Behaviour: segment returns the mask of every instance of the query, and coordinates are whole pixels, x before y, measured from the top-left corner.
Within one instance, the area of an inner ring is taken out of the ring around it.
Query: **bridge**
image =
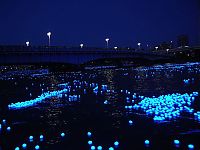
[[[83,64],[101,59],[117,59],[115,58],[124,59],[128,58],[133,59],[143,59],[150,60],[171,59],[172,57],[165,55],[152,53],[150,52],[135,51],[134,49],[117,49],[85,48],[78,48],[56,47],[50,47],[46,46],[40,47],[36,47],[16,46],[0,46],[0,63],[3,64],[15,64],[20,63],[18,64],[40,63],[65,63],[74,64],[78,65]]]

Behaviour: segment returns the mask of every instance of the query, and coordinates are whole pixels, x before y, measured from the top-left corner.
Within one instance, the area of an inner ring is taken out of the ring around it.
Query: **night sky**
[[[169,41],[173,40],[176,43],[177,36],[181,34],[185,34],[189,35],[190,43],[192,45],[200,45],[200,4],[199,0],[16,0],[0,0],[0,45],[7,44],[24,44],[28,39],[31,43],[31,45],[48,45],[48,39],[46,33],[51,30],[52,34],[52,44],[57,45],[78,46],[81,42],[88,46],[92,46],[105,47],[105,37],[110,37],[110,44],[113,46],[129,46],[136,47],[136,43],[140,42],[144,45],[148,44],[152,46],[164,41]]]

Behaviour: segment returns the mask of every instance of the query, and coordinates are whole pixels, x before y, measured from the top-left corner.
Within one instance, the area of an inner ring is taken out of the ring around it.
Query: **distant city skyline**
[[[80,46],[81,43],[85,46],[105,47],[106,45],[105,39],[109,37],[109,46],[112,47],[126,47],[124,46],[137,47],[137,43],[141,43],[141,47],[146,47],[147,43],[150,46],[154,46],[165,41],[167,42],[172,41],[177,45],[177,36],[184,34],[189,36],[190,45],[200,45],[200,2],[197,0],[187,1],[189,0],[171,0],[165,1],[156,0],[152,1],[144,0],[126,0],[122,1],[118,0],[100,0],[102,1],[87,0],[83,1],[79,0],[73,0],[69,1],[61,0],[57,1],[53,0],[45,0],[41,1],[37,0],[33,1],[22,0],[13,2],[9,0],[1,2],[0,9],[0,16],[1,20],[0,27],[0,45],[25,45],[28,40],[31,45],[49,45],[49,40],[46,33],[51,32],[51,45]]]

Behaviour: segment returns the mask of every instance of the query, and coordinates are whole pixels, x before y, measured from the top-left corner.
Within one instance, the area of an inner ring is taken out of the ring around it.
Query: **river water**
[[[1,130],[0,137],[0,149],[7,150],[13,150],[17,147],[22,148],[22,144],[26,144],[28,149],[35,149],[36,145],[45,150],[88,150],[95,146],[95,148],[112,149],[126,150],[155,149],[159,150],[166,149],[188,149],[188,145],[192,144],[195,149],[200,149],[200,145],[199,141],[200,135],[200,124],[199,119],[195,118],[194,113],[200,111],[200,100],[199,96],[195,96],[195,100],[188,105],[194,112],[181,111],[180,116],[160,121],[154,121],[154,115],[147,115],[143,109],[127,109],[128,106],[138,104],[143,100],[140,96],[153,98],[162,95],[177,93],[181,95],[187,93],[200,92],[200,63],[187,63],[185,64],[167,64],[148,67],[128,68],[118,68],[94,69],[77,72],[71,72],[35,73],[27,71],[23,72],[16,72],[2,73],[0,79],[0,107]],[[44,99],[29,106],[13,107],[8,108],[8,105],[33,100],[45,93],[56,91],[60,91],[67,88],[67,91]],[[173,140],[179,140],[181,144],[175,145]],[[116,141],[120,142],[118,146],[113,145]],[[29,141],[29,136],[33,136],[33,140]],[[150,144],[145,144],[145,140],[149,140]],[[93,141],[90,146],[87,141]],[[6,127],[11,127],[11,131]],[[86,135],[91,132],[91,136]],[[40,135],[44,137],[39,139]]]

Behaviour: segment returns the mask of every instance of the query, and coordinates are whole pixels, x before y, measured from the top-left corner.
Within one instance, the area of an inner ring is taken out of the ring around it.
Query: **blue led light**
[[[95,150],[95,146],[91,146],[91,150]]]
[[[91,132],[87,132],[88,137],[91,137],[92,135],[92,133]]]
[[[7,131],[10,131],[11,129],[11,127],[7,127]]]
[[[27,146],[27,144],[25,142],[23,145],[22,143],[22,148],[24,148],[24,150]]]
[[[114,148],[112,147],[110,147],[109,150],[114,150]]]
[[[20,150],[20,148],[18,147],[16,147],[15,150]]]
[[[193,144],[189,144],[188,147],[188,149],[194,149],[194,145]]]
[[[45,137],[42,135],[40,135],[40,139],[43,139]]]
[[[181,144],[180,143],[180,141],[178,140],[174,140],[174,144],[177,145]]]
[[[102,150],[102,146],[98,146],[97,149],[98,150]]]
[[[116,147],[119,146],[119,142],[117,141],[115,141],[114,143],[114,147],[115,145]]]
[[[38,146],[37,144],[35,147],[35,150],[39,150],[40,148],[39,144]]]
[[[185,84],[189,84],[190,83],[190,79],[185,79],[183,80]]]
[[[3,124],[6,124],[6,120],[4,118],[2,121]]]
[[[91,145],[94,143],[92,141],[88,141],[88,144]]]
[[[149,140],[145,140],[144,144],[145,142],[145,145],[149,145],[150,143],[150,141]]]
[[[133,123],[133,121],[131,120],[129,120],[129,124],[132,125]]]
[[[106,99],[104,102],[105,105],[109,103],[108,102]]]
[[[33,136],[29,136],[29,140],[32,141],[33,141]]]
[[[61,133],[61,137],[65,137],[65,133]]]

